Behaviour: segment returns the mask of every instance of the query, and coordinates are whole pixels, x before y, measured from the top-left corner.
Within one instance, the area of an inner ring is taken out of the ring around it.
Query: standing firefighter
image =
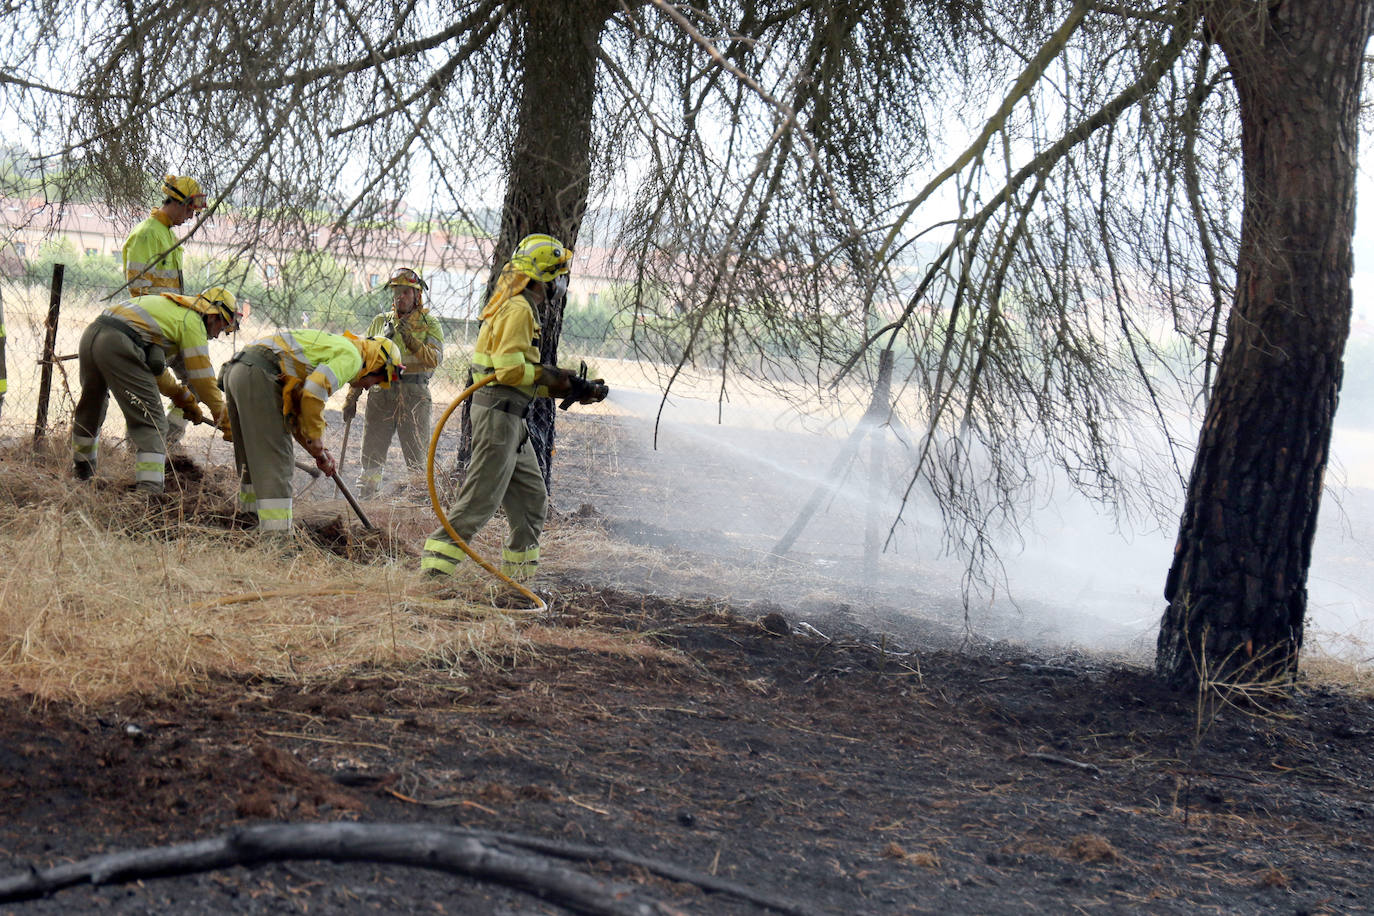
[[[243,511],[257,514],[259,532],[288,535],[293,521],[292,477],[294,468],[292,438],[299,442],[328,476],[336,473],[335,461],[323,444],[325,402],[345,382],[363,389],[379,384],[386,388],[401,377],[404,369],[396,343],[384,338],[361,339],[351,334],[339,335],[308,329],[282,331],[256,341],[237,353],[225,366],[222,375],[233,436],[236,470],[240,479],[240,503]]]
[[[151,492],[164,491],[167,422],[160,397],[165,394],[193,420],[205,419],[196,400],[207,406],[216,425],[228,430],[224,401],[208,353],[208,341],[237,326],[239,317],[233,293],[215,286],[194,297],[169,293],[136,297],[106,310],[84,331],[79,347],[81,394],[73,419],[74,474],[81,480],[94,476],[98,458],[98,438],[111,394],[122,410],[136,453],[136,487]],[[190,387],[179,384],[167,367],[169,358],[182,357]]]
[[[183,249],[171,228],[184,224],[206,206],[206,196],[195,178],[167,174],[162,183],[163,203],[134,229],[123,245],[123,260],[128,291],[131,297],[160,293],[184,293]],[[179,408],[174,407],[168,414],[168,446],[174,446],[185,434],[186,422]],[[185,383],[187,376],[183,366],[175,359],[171,365],[176,375]]]
[[[608,391],[599,378],[592,383],[564,369],[539,363],[539,329],[535,309],[565,289],[573,252],[547,234],[525,236],[499,275],[494,293],[483,311],[471,369],[476,377],[495,374],[496,382],[478,390],[472,397],[472,455],[467,475],[447,521],[465,542],[489,520],[499,506],[505,510],[510,531],[502,556],[501,571],[511,577],[527,578],[537,572],[540,537],[547,513],[547,492],[525,423],[533,398],[541,396],[564,396],[586,404],[604,399]],[[453,574],[465,555],[443,527],[430,535],[424,544],[421,568],[426,574],[438,576]]]
[[[386,458],[393,436],[398,434],[407,467],[412,471],[423,470],[428,450],[431,415],[430,377],[443,358],[443,335],[439,322],[421,304],[427,286],[415,270],[401,267],[385,285],[392,290],[393,308],[376,316],[367,329],[366,336],[388,338],[400,347],[407,370],[401,384],[393,388],[371,390],[367,399],[359,485],[360,495],[364,498],[375,496],[381,486]],[[355,387],[350,390],[343,411],[345,422],[355,417],[361,390]]]

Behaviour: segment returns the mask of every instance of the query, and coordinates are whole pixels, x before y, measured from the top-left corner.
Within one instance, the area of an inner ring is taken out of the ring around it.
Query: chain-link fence
[[[77,258],[75,269],[65,269],[54,308],[53,262],[27,262],[21,275],[0,278],[0,322],[6,334],[0,341],[0,376],[6,380],[0,405],[0,431],[7,440],[34,436],[37,430],[62,436],[69,427],[80,390],[77,351],[81,334],[102,310],[128,293],[118,289],[117,275],[85,263],[90,258]],[[250,306],[250,313],[240,332],[210,342],[211,361],[218,367],[242,346],[283,327],[362,333],[374,315],[390,308],[389,292],[355,291],[332,297],[255,296],[251,293],[240,298]],[[574,366],[586,359],[597,372],[596,360],[621,358],[629,352],[629,341],[620,323],[608,311],[588,308],[574,296],[563,319],[559,361]],[[430,302],[445,334],[444,361],[435,375],[435,400],[466,385],[469,361],[480,321],[444,317],[444,302]],[[123,426],[117,410],[111,410],[105,435],[123,436]],[[50,313],[55,317],[52,363],[44,363]],[[44,375],[49,379],[44,399]],[[188,279],[189,289],[200,289]]]

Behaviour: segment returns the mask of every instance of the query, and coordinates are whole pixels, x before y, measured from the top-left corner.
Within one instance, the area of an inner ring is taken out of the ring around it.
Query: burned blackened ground
[[[1162,692],[1145,673],[1070,657],[1045,659],[995,645],[972,652],[932,651],[834,619],[797,620],[786,608],[733,608],[561,584],[546,624],[615,641],[648,634],[664,653],[553,649],[458,681],[442,670],[360,671],[311,688],[259,681],[224,681],[190,695],[129,698],[108,708],[79,710],[8,700],[1,706],[0,785],[5,866],[46,865],[113,849],[196,838],[263,821],[351,820],[456,824],[603,845],[741,882],[813,913],[985,912],[1363,912],[1374,897],[1374,804],[1370,784],[1374,707],[1365,699],[1310,688],[1270,708],[1224,709]],[[297,862],[96,889],[79,888],[5,909],[16,913],[125,912],[233,913],[314,912],[558,913],[558,905],[454,877],[396,867]],[[763,913],[765,907],[608,863],[594,872],[633,883],[684,913]]]
[[[922,579],[919,601],[899,606],[878,590],[811,588],[802,565],[727,567],[721,557],[746,554],[757,532],[710,531],[683,545],[684,520],[712,494],[660,479],[598,420],[567,422],[550,526],[550,554],[565,554],[536,584],[550,610],[521,624],[541,629],[533,649],[478,665],[358,667],[312,678],[215,677],[202,687],[82,707],[8,693],[0,703],[0,873],[50,866],[114,850],[198,839],[265,822],[408,822],[459,825],[621,850],[743,885],[806,913],[1368,913],[1374,890],[1374,710],[1368,698],[1310,684],[1253,702],[1164,693],[1144,669],[1067,651],[1032,651],[964,628],[957,591],[938,578]],[[340,865],[310,860],[61,892],[47,899],[0,905],[2,913],[563,913],[560,903],[450,875],[398,866]],[[299,506],[307,538],[356,564],[409,561],[434,521],[411,482],[399,498],[365,504],[380,531],[366,532],[317,484]],[[189,536],[168,518],[219,529],[239,526],[231,471],[205,459],[179,469],[150,521],[114,478],[98,482],[154,538]],[[626,884],[684,914],[759,914],[779,911],[607,856],[584,871]],[[42,488],[10,487],[15,501],[41,498]],[[791,517],[762,496],[749,510]]]

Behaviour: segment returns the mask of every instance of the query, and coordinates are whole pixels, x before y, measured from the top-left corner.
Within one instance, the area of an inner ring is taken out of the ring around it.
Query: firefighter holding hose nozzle
[[[539,330],[535,309],[565,291],[573,253],[557,239],[543,233],[523,238],[499,275],[495,289],[481,315],[482,322],[473,355],[473,376],[495,375],[495,381],[472,394],[472,454],[467,475],[447,519],[461,539],[470,539],[500,507],[504,509],[511,529],[502,553],[501,572],[514,579],[526,579],[538,571],[539,541],[547,514],[547,492],[525,423],[534,397],[549,396],[561,399],[563,409],[574,402],[588,404],[604,400],[609,390],[602,379],[589,380],[571,371],[540,363]],[[423,546],[421,569],[428,575],[441,577],[454,573],[466,554],[443,527],[429,535]]]

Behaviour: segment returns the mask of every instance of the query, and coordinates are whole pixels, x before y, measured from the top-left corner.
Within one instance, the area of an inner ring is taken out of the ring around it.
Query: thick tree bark
[[[1209,6],[1207,26],[1230,63],[1241,111],[1245,197],[1236,291],[1215,386],[1203,424],[1165,594],[1168,603],[1158,639],[1156,669],[1163,678],[1181,688],[1196,686],[1200,677],[1242,682],[1292,677],[1302,643],[1308,570],[1351,316],[1352,239],[1362,55],[1370,33],[1374,0],[1286,0],[1265,4],[1221,0]]]
[[[551,234],[574,250],[588,198],[597,55],[602,29],[619,4],[608,0],[527,0],[523,10],[521,50],[524,74],[517,129],[497,249],[497,271],[520,238],[535,232]],[[554,442],[554,404],[547,399],[536,400],[528,422],[547,487],[551,487],[551,458]],[[547,302],[541,313],[541,362],[556,364],[566,299]]]

